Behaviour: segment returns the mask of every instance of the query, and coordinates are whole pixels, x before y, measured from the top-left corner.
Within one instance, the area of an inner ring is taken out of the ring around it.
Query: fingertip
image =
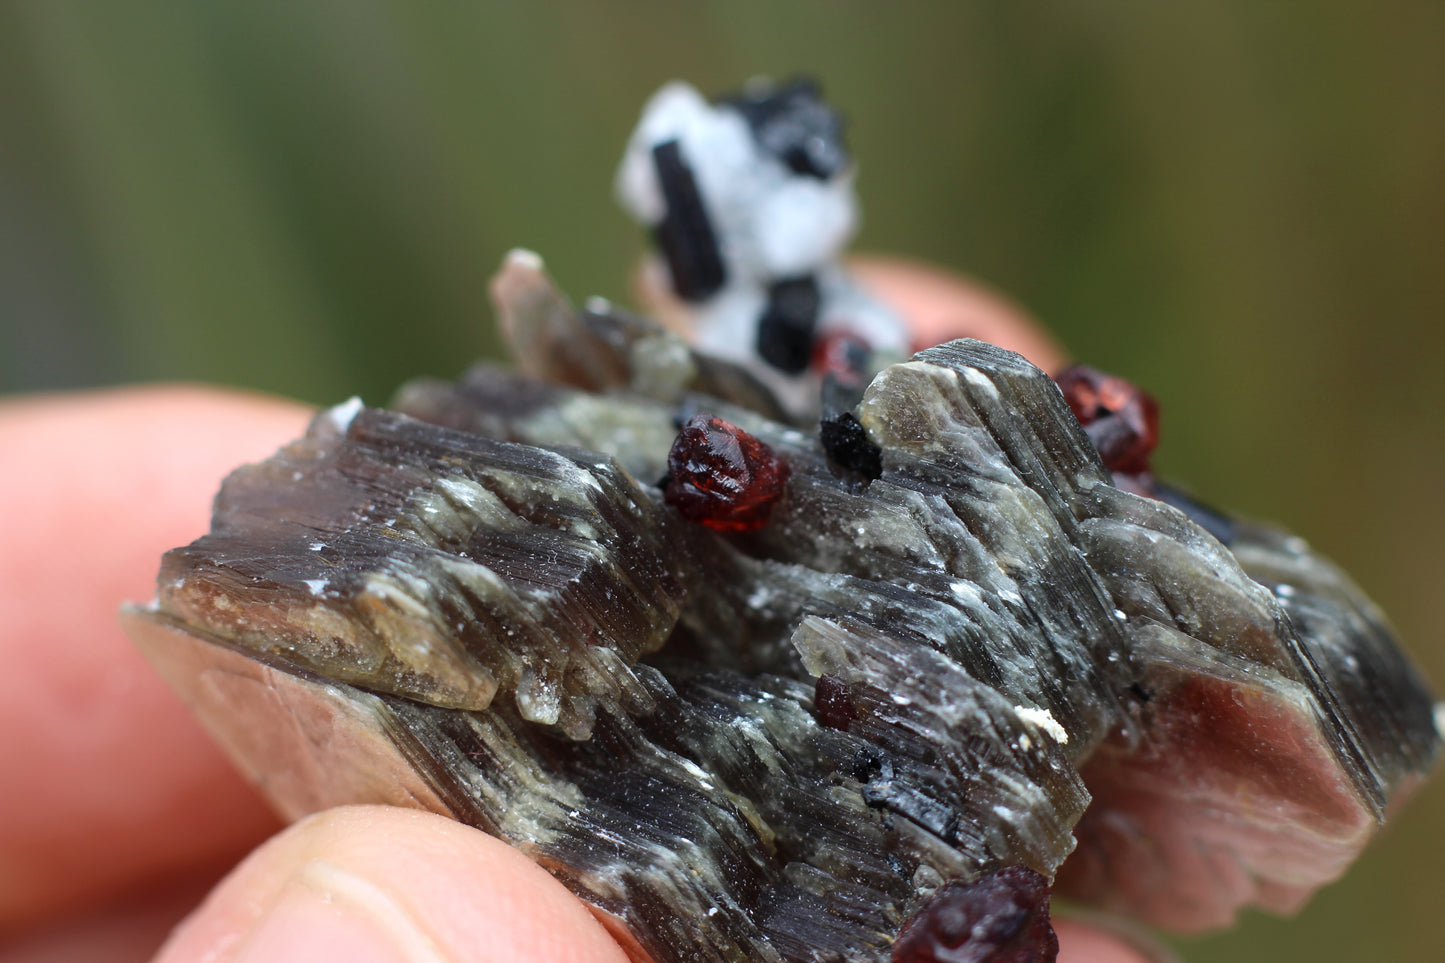
[[[1171,963],[1172,959],[1161,947],[1141,945],[1143,941],[1136,939],[1128,940],[1099,928],[1075,920],[1055,918],[1054,926],[1060,945],[1058,963]]]
[[[6,453],[8,470],[0,478],[0,497],[27,510],[13,518],[6,540],[25,551],[7,554],[12,562],[23,555],[28,570],[46,602],[62,591],[73,600],[82,574],[92,596],[121,586],[148,597],[160,553],[207,531],[210,505],[221,479],[240,463],[262,459],[303,431],[312,410],[294,402],[246,392],[181,385],[166,385],[23,397],[0,402],[0,443]],[[69,578],[59,581],[45,565],[51,555],[67,555]],[[97,624],[84,627],[93,630],[113,624],[113,604]]]
[[[1047,372],[1058,371],[1067,361],[1062,347],[1019,305],[981,283],[934,266],[900,258],[868,256],[851,260],[848,264],[862,285],[905,317],[913,334],[915,350],[962,337],[976,338],[1019,353]]]
[[[289,828],[252,854],[171,937],[156,963],[286,961],[324,958],[363,961],[505,961],[543,959],[557,963],[626,963],[626,957],[585,905],[528,858],[495,838],[433,814],[383,807],[344,807],[319,814]]]
[[[0,926],[37,922],[60,911],[96,904],[148,881],[233,858],[275,829],[274,818],[122,635],[115,616],[122,601],[150,599],[161,554],[204,533],[219,480],[240,462],[259,459],[302,431],[311,412],[300,404],[248,393],[186,386],[164,386],[23,397],[0,402],[0,447],[8,468],[0,477],[0,504],[7,505],[6,552],[0,554],[0,657],[8,669],[0,678],[0,727],[28,737],[0,742],[0,771],[25,791],[4,794],[0,805]]]

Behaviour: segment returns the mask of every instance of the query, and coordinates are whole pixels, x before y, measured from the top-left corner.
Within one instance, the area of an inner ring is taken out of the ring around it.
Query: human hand
[[[197,388],[148,388],[16,400],[0,404],[0,446],[11,469],[0,480],[0,502],[10,507],[0,564],[0,694],[0,763],[11,775],[11,791],[0,797],[0,932],[13,938],[0,960],[145,960],[219,872],[249,848],[260,844],[173,934],[158,958],[166,963],[206,960],[476,960],[621,961],[626,955],[580,901],[524,856],[492,837],[434,815],[379,807],[349,807],[320,814],[276,834],[277,822],[120,633],[114,615],[121,600],[150,598],[158,557],[206,530],[209,501],[223,475],[240,462],[259,459],[301,433],[311,412],[296,404],[251,395]],[[1057,347],[1006,302],[933,269],[876,260],[857,264],[862,279],[909,316],[922,341],[971,334],[1015,349],[1052,371],[1063,358]],[[1142,963],[1144,956],[1094,929],[1058,920],[1062,963]]]

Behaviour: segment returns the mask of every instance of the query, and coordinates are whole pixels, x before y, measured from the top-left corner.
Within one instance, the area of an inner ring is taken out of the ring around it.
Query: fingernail
[[[234,963],[287,963],[291,961],[346,960],[355,963],[446,963],[443,955],[407,909],[376,884],[328,862],[315,861],[306,864],[282,889],[243,939],[233,959]]]

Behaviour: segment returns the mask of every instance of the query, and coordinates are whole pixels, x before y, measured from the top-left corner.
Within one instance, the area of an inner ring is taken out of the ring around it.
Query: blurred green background
[[[86,3],[10,0],[0,6],[0,393],[175,378],[242,385],[330,404],[355,393],[381,404],[400,381],[420,373],[455,375],[469,358],[494,349],[485,280],[509,246],[536,248],[571,293],[626,298],[625,276],[642,238],[611,202],[612,168],[644,98],[674,76],[719,92],[754,74],[814,73],[850,117],[866,220],[860,246],[929,258],[1005,289],[1056,330],[1078,356],[1146,384],[1164,405],[1163,470],[1223,505],[1287,523],[1344,564],[1387,609],[1431,678],[1445,684],[1440,545],[1445,545],[1445,413],[1440,398],[1445,265],[1445,6],[1437,3],[898,3],[470,4],[361,0]],[[1252,916],[1234,932],[1176,944],[1191,962],[1429,960],[1445,957],[1445,780],[1436,780],[1349,874],[1292,923]]]

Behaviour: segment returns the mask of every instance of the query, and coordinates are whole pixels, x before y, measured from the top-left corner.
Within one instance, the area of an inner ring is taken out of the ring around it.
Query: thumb
[[[981,283],[930,264],[899,258],[873,255],[853,258],[848,266],[862,285],[905,317],[916,350],[961,337],[976,338],[1019,353],[1047,372],[1054,373],[1066,364],[1066,354],[1056,340],[1015,303]]]
[[[525,856],[496,839],[437,815],[382,807],[344,807],[312,816],[271,839],[234,870],[175,932],[157,958],[157,963],[344,960],[367,963],[546,960],[558,963],[625,963],[627,956],[577,898]]]

